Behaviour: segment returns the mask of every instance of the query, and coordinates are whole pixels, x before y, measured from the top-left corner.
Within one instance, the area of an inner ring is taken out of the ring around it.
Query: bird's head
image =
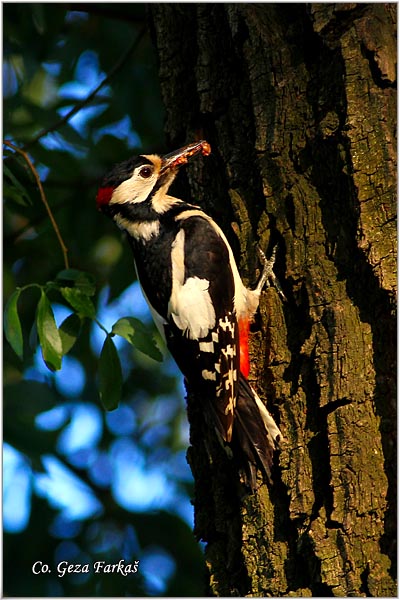
[[[98,191],[96,201],[98,210],[112,214],[118,212],[118,207],[147,204],[150,210],[161,213],[168,211],[169,203],[166,197],[168,190],[176,175],[179,166],[188,162],[189,158],[198,154],[209,155],[212,150],[206,141],[198,141],[163,156],[153,155],[142,155],[133,157],[115,166],[104,179]]]

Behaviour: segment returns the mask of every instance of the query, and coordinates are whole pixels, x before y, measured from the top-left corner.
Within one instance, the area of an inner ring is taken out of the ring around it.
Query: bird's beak
[[[202,141],[191,143],[175,151],[165,155],[162,158],[162,162],[160,174],[164,174],[168,170],[178,167],[183,164],[186,164],[191,157],[200,153],[204,156],[208,156],[211,152],[211,147],[204,139]]]

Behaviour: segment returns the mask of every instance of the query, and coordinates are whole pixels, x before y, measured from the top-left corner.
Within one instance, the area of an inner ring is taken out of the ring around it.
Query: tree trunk
[[[211,144],[213,155],[193,163],[187,170],[192,200],[201,204],[224,229],[235,249],[244,282],[254,283],[257,266],[256,242],[264,249],[278,245],[276,272],[288,300],[283,303],[274,289],[267,289],[261,298],[260,313],[251,333],[252,365],[251,379],[285,435],[276,463],[273,486],[262,485],[256,493],[240,496],[230,464],[218,448],[205,447],[199,408],[190,394],[188,400],[191,440],[189,458],[195,479],[195,534],[205,541],[211,594],[223,596],[395,596],[396,452],[396,340],[395,299],[396,277],[396,73],[396,4],[154,4],[150,5],[153,33],[158,54],[161,86],[166,109],[166,130],[171,149],[202,137]]]

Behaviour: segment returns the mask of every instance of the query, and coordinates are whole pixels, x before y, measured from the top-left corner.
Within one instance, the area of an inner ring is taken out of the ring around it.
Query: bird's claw
[[[257,244],[257,250],[260,260],[263,265],[263,271],[262,273],[256,289],[260,292],[265,285],[269,286],[272,285],[276,289],[278,293],[285,302],[286,298],[283,291],[279,281],[274,272],[273,269],[275,262],[277,249],[278,245],[276,244],[273,248],[270,258],[268,260],[262,249]]]

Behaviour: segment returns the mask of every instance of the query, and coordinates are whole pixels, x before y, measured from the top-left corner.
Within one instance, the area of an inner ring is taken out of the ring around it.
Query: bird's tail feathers
[[[256,469],[260,469],[267,480],[271,482],[271,470],[274,450],[278,448],[282,435],[273,418],[245,377],[241,375],[239,381],[239,391],[235,410],[234,433],[234,444],[239,446],[244,460],[241,466],[246,484],[253,490],[257,488],[256,479]]]

